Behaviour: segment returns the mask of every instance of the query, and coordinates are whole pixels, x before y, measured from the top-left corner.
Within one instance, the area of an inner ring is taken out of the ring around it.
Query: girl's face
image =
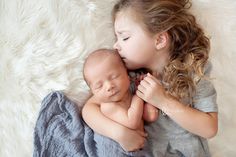
[[[117,39],[116,43],[114,44],[114,48],[117,49],[128,69],[149,68],[151,67],[154,61],[154,55],[156,51],[155,44],[155,39],[146,32],[145,31],[138,22],[135,21],[130,14],[126,12],[124,13],[121,12],[117,14],[114,24],[114,28]]]

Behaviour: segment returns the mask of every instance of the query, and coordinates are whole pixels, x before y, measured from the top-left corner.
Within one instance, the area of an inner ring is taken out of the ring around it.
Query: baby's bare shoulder
[[[87,100],[86,104],[95,104],[99,106],[100,106],[100,104],[98,100],[93,96],[92,96]]]

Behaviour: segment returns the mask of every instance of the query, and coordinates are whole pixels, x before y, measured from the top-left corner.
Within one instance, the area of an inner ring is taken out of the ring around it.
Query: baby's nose
[[[111,92],[113,90],[114,86],[111,82],[107,82],[106,86],[106,90],[109,92]]]

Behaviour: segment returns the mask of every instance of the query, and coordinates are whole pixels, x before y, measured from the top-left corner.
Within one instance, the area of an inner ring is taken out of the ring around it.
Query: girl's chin
[[[126,65],[127,69],[131,70],[135,70],[138,69],[143,68],[143,67],[134,63],[130,62],[129,63],[127,60],[123,62],[125,62],[125,67]]]
[[[127,69],[132,70],[140,69],[142,67],[136,66],[134,66],[126,64]]]
[[[126,68],[130,70],[134,70],[138,68],[134,68],[136,67],[131,64],[132,63],[125,62],[125,64]]]

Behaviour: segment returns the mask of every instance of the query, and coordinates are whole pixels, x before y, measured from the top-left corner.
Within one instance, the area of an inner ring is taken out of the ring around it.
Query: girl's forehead
[[[130,22],[131,20],[128,16],[120,13],[118,14],[117,15],[115,20],[115,24],[114,22],[115,26],[120,27],[124,27],[128,25],[127,22]]]
[[[117,32],[117,33],[123,31],[121,32],[130,31],[131,27],[133,30],[134,26],[137,26],[138,24],[138,23],[134,21],[133,17],[130,16],[126,14],[120,14],[122,13],[118,14],[117,15],[114,23],[114,27]]]

